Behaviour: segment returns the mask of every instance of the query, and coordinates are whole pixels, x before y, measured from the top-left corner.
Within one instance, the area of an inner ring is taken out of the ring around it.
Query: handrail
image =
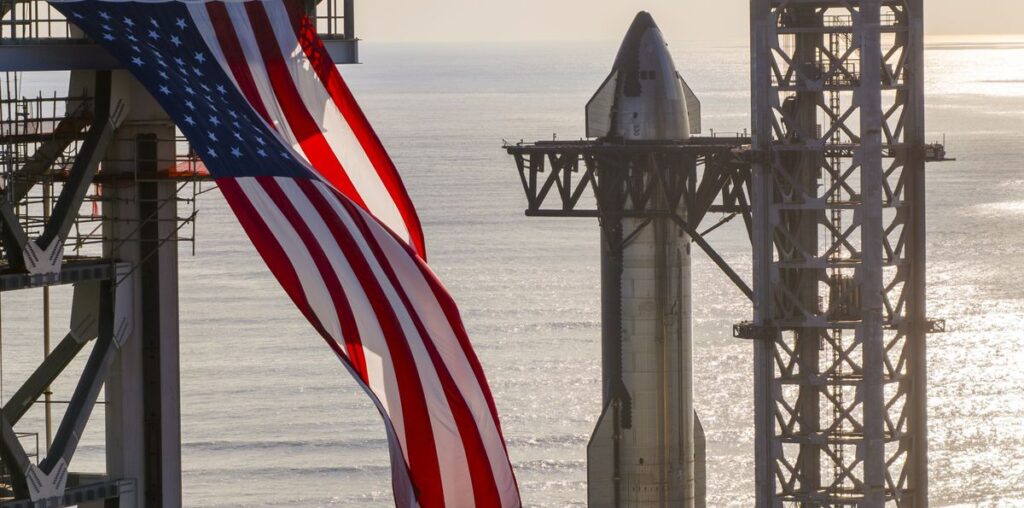
[[[0,0],[0,44],[35,42],[41,40],[88,41],[87,37],[75,28],[63,15],[44,0]],[[354,40],[354,0],[306,0],[306,9],[319,35],[324,39],[337,40]]]

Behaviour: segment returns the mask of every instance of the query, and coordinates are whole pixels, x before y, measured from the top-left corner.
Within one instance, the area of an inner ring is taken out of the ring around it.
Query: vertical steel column
[[[793,331],[792,336],[798,370],[797,379],[783,389],[797,390],[796,411],[796,432],[799,436],[797,462],[801,479],[799,489],[805,493],[817,493],[822,487],[821,447],[812,437],[821,434],[821,391],[813,382],[820,374],[821,331],[814,327],[804,327]],[[794,293],[796,305],[783,305],[778,316],[787,319],[819,307],[819,269],[805,262],[807,257],[819,252],[818,238],[820,210],[810,207],[779,209],[780,223],[790,238],[788,242],[780,242],[777,275]],[[813,196],[817,194],[824,155],[824,145],[818,141],[820,127],[818,122],[819,106],[823,99],[822,87],[799,87],[789,112],[783,103],[783,111],[793,115],[794,124],[790,126],[792,141],[796,148],[779,155],[782,160],[776,170],[790,172],[784,183],[780,182],[778,191],[791,196]],[[809,83],[821,73],[818,53],[823,43],[823,32],[808,31],[795,34],[793,61],[807,77]],[[814,7],[794,7],[788,12],[808,26],[822,26],[823,13]],[[788,248],[783,248],[782,243],[789,243]]]
[[[856,455],[863,461],[864,489],[862,507],[884,507],[886,465],[884,421],[886,417],[884,378],[885,345],[883,297],[883,246],[885,234],[883,212],[883,183],[885,179],[882,166],[882,129],[880,0],[861,0],[859,18],[854,16],[854,39],[859,42],[861,54],[861,73],[859,86],[854,92],[854,100],[860,106],[860,145],[857,149],[857,157],[860,161],[862,202],[860,206],[861,262],[855,273],[861,296],[861,323],[856,331],[857,339],[863,349],[863,378],[856,394],[862,402],[863,443]]]
[[[926,236],[925,129],[924,54],[924,0],[906,0],[906,49],[909,64],[904,76],[907,91],[905,119],[906,125],[905,132],[907,187],[907,196],[911,207],[908,228],[907,256],[911,263],[908,288],[907,309],[909,320],[907,335],[909,380],[912,384],[908,391],[909,432],[911,436],[908,454],[909,490],[914,501],[908,506],[923,508],[928,506],[927,397],[927,337],[928,325],[926,301]]]
[[[160,310],[162,289],[160,273],[161,262],[160,207],[159,183],[142,181],[137,184],[139,239],[139,275],[143,282],[139,301],[142,311],[141,335],[142,347],[143,414],[145,430],[144,443],[146,450],[145,477],[144,481],[147,505],[156,508],[163,506],[164,444],[163,391],[164,366],[163,355],[167,353],[161,345],[161,314]],[[150,174],[158,172],[158,140],[155,134],[146,133],[136,136],[136,168],[139,173]]]
[[[355,25],[354,12],[354,0],[344,0],[343,7],[344,5],[344,34],[345,38],[354,40],[356,38],[354,29]]]
[[[769,0],[750,0],[751,57],[751,140],[753,156],[751,188],[753,269],[753,325],[765,328],[771,320],[772,309],[770,292],[771,282],[770,268],[773,260],[772,222],[769,212],[772,193],[771,170],[771,147],[773,139],[773,97],[771,73],[771,41],[775,36],[776,21]],[[774,367],[771,342],[763,338],[753,342],[755,442],[755,498],[757,508],[766,508],[774,506],[776,483],[773,447],[774,439],[774,417],[772,410]]]

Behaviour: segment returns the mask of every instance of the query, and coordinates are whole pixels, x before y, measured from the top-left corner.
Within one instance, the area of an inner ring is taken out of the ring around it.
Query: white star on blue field
[[[219,64],[191,19],[186,6],[180,2],[141,3],[137,2],[116,3],[87,0],[80,2],[53,4],[93,39],[99,42],[127,68],[157,99],[201,156],[214,177],[275,176],[313,178],[310,169],[282,144],[275,150],[268,150],[267,141],[280,139],[259,116]]]

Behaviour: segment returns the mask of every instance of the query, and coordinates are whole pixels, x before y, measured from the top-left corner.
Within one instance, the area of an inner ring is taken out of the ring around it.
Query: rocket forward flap
[[[690,130],[690,134],[697,134],[701,133],[701,103],[699,99],[694,93],[681,74],[677,70],[676,75],[680,83],[684,96]]]
[[[586,106],[586,135],[590,138],[604,138],[610,134],[612,127],[612,114],[616,98],[618,79],[618,71],[613,70]]]

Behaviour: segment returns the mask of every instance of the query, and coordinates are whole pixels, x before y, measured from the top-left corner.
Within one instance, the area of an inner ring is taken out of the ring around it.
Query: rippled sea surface
[[[362,64],[341,69],[396,160],[424,222],[431,262],[458,302],[494,390],[526,504],[550,507],[585,504],[585,447],[600,407],[598,228],[595,220],[525,219],[525,201],[512,160],[501,150],[502,140],[576,138],[583,134],[583,106],[608,71],[617,44],[499,46],[383,45],[364,43]],[[929,315],[947,319],[950,332],[930,337],[930,449],[933,506],[1024,506],[1024,169],[1019,152],[1024,140],[1024,45],[1010,41],[946,40],[929,42],[927,69],[929,140],[945,139],[957,161],[929,167]],[[183,482],[185,505],[199,507],[286,506],[387,506],[391,504],[385,436],[377,412],[275,284],[216,192],[201,198],[195,257],[188,245],[181,248],[181,339]],[[751,506],[753,487],[751,344],[730,338],[730,325],[751,315],[741,295],[704,257],[695,257],[695,348],[696,404],[708,436],[709,506]],[[749,125],[747,48],[676,43],[672,46],[681,71],[704,102],[704,124],[720,132],[741,131]],[[4,295],[3,397],[9,396],[40,355],[38,293]],[[742,273],[749,273],[749,247],[738,224],[716,232],[712,241]],[[73,465],[78,471],[101,468],[102,411],[100,407]],[[66,380],[56,386],[56,398],[66,400],[73,386]],[[29,431],[43,416],[36,410],[20,426]],[[62,331],[67,313],[54,312],[55,329]],[[57,290],[54,299],[63,303],[69,295]]]

